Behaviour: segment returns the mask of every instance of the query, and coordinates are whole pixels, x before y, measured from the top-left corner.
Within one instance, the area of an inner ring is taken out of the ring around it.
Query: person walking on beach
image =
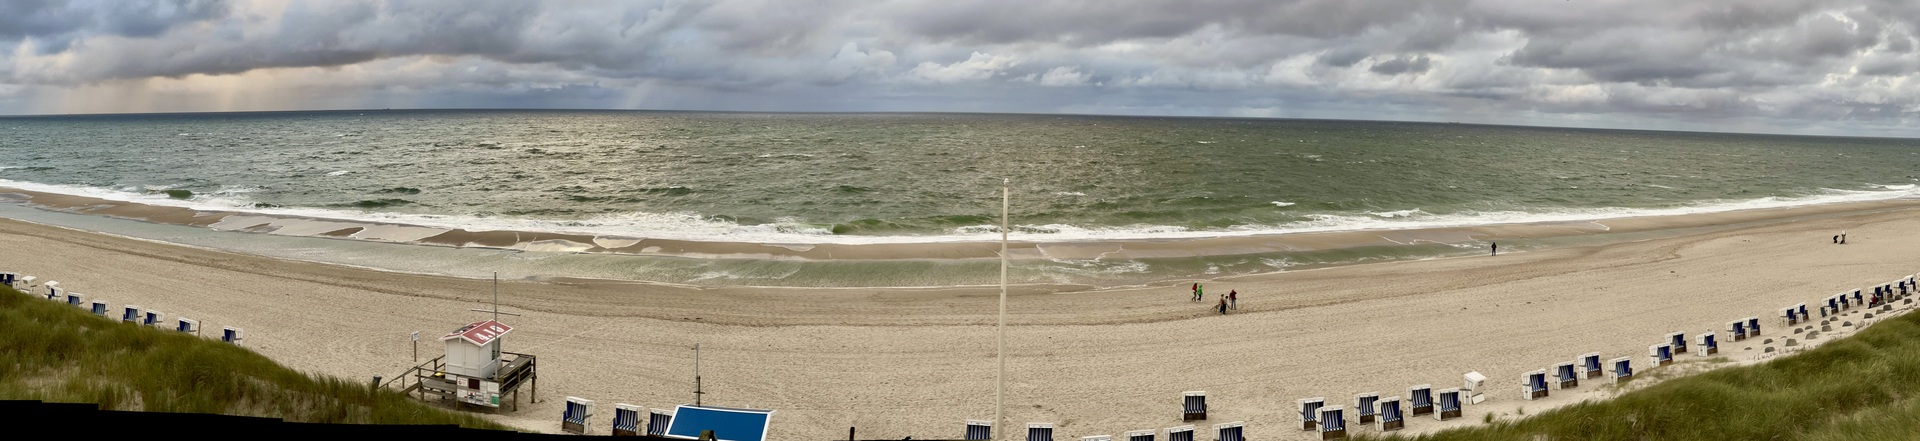
[[[1201,301],[1202,299],[1200,295],[1200,286],[1197,282],[1192,285],[1192,301]],[[1837,242],[1837,235],[1836,240]]]
[[[1832,242],[1835,244],[1839,244],[1839,235],[1834,235],[1832,238]]]
[[[1227,296],[1227,300],[1229,305],[1229,309],[1237,310],[1237,290],[1230,290]]]
[[[1196,282],[1195,287],[1195,301],[1204,301],[1204,286]]]
[[[1490,242],[1490,249],[1491,251],[1490,256],[1497,256],[1497,242]]]
[[[1218,309],[1219,313],[1223,315],[1226,314],[1227,308],[1228,306],[1226,296],[1223,295],[1220,299],[1216,307]]]

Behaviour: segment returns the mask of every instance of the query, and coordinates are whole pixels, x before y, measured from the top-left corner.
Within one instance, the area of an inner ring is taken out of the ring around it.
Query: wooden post
[[[855,439],[855,427],[850,426],[849,429],[849,436],[848,441],[854,441]]]
[[[418,353],[419,331],[414,331],[411,335],[412,342],[413,348],[413,360],[416,364],[419,363],[418,358]]]

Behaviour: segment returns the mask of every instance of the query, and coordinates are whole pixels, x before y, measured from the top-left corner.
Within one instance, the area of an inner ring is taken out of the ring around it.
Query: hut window
[[[468,384],[467,388],[472,389],[478,389],[480,386],[478,380],[474,378],[470,378],[466,380],[468,380]]]

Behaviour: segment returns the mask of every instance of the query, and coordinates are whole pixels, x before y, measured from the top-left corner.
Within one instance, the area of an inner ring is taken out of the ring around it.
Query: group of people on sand
[[[1222,295],[1214,308],[1221,314],[1226,314],[1228,310],[1237,310],[1237,290],[1230,290],[1229,293]],[[1192,297],[1191,301],[1199,302],[1204,300],[1203,287],[1201,283],[1196,282],[1192,286]]]

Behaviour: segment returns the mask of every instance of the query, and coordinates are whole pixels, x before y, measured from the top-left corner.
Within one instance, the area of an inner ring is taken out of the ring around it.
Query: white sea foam
[[[339,170],[337,171],[333,171],[326,174],[328,176],[342,176],[353,172],[349,170]]]
[[[220,211],[483,231],[525,231],[720,242],[807,244],[929,243],[994,241],[1000,239],[998,225],[963,226],[942,234],[883,236],[832,235],[831,226],[784,218],[771,223],[747,225],[687,212],[665,213],[636,212],[605,214],[587,219],[565,220],[459,215],[416,214],[309,208],[256,208],[245,191],[218,191],[183,200],[146,192],[161,187],[120,189],[36,183],[0,179],[0,186],[35,191],[209,211]],[[1800,197],[1764,197],[1755,199],[1709,202],[1670,208],[1586,208],[1539,211],[1496,211],[1435,214],[1416,209],[1346,214],[1308,214],[1309,220],[1275,225],[1243,225],[1224,229],[1194,230],[1179,226],[1145,225],[1091,227],[1061,224],[1015,224],[1010,238],[1022,241],[1071,241],[1237,237],[1291,233],[1430,228],[1522,223],[1587,221],[1632,217],[1680,215],[1838,203],[1920,198],[1920,184],[1872,185],[1885,190],[1828,190],[1816,195]]]
[[[1271,203],[1277,207],[1285,207],[1297,205],[1297,204],[1292,202],[1278,201],[1271,201]]]
[[[1052,193],[1053,195],[1060,196],[1066,196],[1075,197],[1086,196],[1086,194],[1081,192],[1073,192],[1061,191]]]

